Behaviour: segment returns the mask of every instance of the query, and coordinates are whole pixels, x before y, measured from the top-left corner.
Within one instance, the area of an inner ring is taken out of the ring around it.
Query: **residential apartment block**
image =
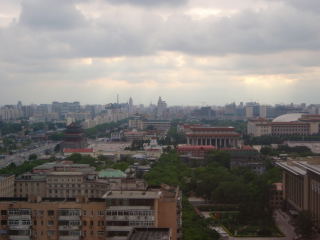
[[[88,198],[83,196],[75,198],[43,198],[39,197],[21,198],[0,198],[0,240],[29,240],[33,239],[50,240],[100,240],[104,239],[119,240],[126,239],[131,231],[137,227],[150,228],[165,228],[169,229],[172,240],[180,239],[181,233],[181,198],[179,189],[175,189],[165,186],[157,188],[150,188],[143,191],[109,191],[101,198]]]

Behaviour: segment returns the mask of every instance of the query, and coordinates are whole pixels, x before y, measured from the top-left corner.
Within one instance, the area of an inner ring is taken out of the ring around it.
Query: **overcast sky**
[[[12,103],[22,100],[24,104],[35,103],[48,103],[52,101],[79,101],[83,103],[106,103],[116,101],[116,94],[120,95],[120,101],[127,101],[131,95],[135,104],[156,102],[159,95],[171,105],[181,104],[200,105],[217,105],[235,101],[258,101],[262,103],[320,103],[320,0],[109,0],[0,0],[0,105]]]

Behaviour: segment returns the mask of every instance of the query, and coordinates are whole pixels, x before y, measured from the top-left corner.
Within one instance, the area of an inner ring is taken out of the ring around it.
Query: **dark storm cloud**
[[[154,6],[179,6],[187,3],[189,1],[187,0],[104,0],[113,4],[126,4],[143,6],[147,7]]]

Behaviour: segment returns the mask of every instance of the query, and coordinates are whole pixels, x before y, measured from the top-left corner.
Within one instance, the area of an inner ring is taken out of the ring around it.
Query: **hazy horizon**
[[[320,1],[314,0],[303,1],[297,0],[161,0],[94,0],[90,1],[78,0],[0,0],[0,105],[14,104],[19,100],[26,104],[50,103],[54,101],[79,101],[84,104],[102,104],[115,101],[116,94],[120,94],[120,101],[125,102],[132,96],[135,104],[141,103],[147,105],[151,102],[156,103],[160,95],[170,105],[222,105],[233,102],[290,103],[317,103],[320,71],[319,53],[320,43]]]

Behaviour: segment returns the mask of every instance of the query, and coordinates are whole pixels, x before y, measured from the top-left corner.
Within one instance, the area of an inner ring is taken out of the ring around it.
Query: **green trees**
[[[198,216],[192,206],[185,197],[182,200],[183,211],[182,209],[182,226],[183,240],[210,240],[219,239],[219,234],[215,231],[210,229],[207,221],[206,220]]]
[[[35,160],[38,158],[36,154],[30,154],[28,158],[28,160],[32,160],[30,161]]]
[[[221,151],[215,150],[208,153],[205,158],[205,165],[209,165],[215,163],[220,165],[226,168],[230,168],[230,155],[228,152],[224,151]]]

